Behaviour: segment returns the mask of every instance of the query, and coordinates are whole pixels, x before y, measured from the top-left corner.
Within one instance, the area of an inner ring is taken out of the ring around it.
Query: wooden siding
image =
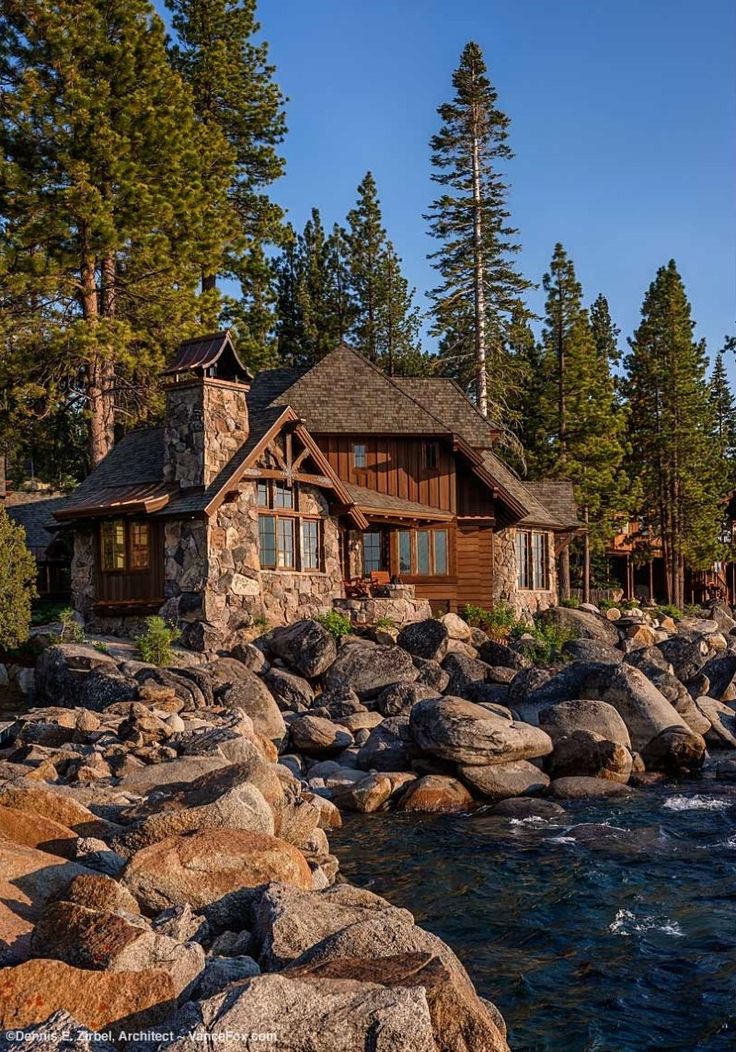
[[[147,519],[150,532],[150,564],[148,569],[137,571],[121,571],[103,572],[100,568],[102,564],[100,546],[100,532],[98,528],[96,554],[97,563],[96,586],[96,602],[103,605],[109,605],[158,600],[163,603],[164,589],[164,530],[162,521]]]
[[[457,472],[457,515],[461,517],[466,516],[473,517],[477,516],[488,517],[494,517],[494,503],[492,493],[471,471],[466,468]]]
[[[490,608],[492,604],[493,551],[493,525],[491,521],[472,521],[464,522],[460,520],[457,524],[456,539],[457,593],[457,606],[461,608],[468,603]]]
[[[455,456],[445,443],[439,442],[439,460],[437,468],[431,469],[423,467],[423,440],[410,437],[350,435],[317,435],[318,444],[338,476],[344,482],[369,488],[379,493],[395,496],[455,514]],[[367,463],[365,468],[354,468],[352,448],[355,443],[366,447]]]

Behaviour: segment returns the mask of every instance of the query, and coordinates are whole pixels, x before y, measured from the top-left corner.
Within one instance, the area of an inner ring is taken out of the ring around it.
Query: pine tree
[[[721,555],[720,540],[722,483],[720,451],[713,439],[713,420],[706,373],[707,362],[704,343],[695,339],[690,303],[674,260],[659,269],[644,298],[641,323],[634,334],[626,360],[633,470],[637,470],[641,493],[641,518],[653,535],[661,538],[665,563],[668,600],[681,607],[684,603],[684,571],[686,562],[693,570],[706,568]]]
[[[378,364],[390,375],[410,376],[423,374],[429,371],[428,356],[422,353],[420,334],[421,321],[419,308],[413,302],[415,290],[411,289],[401,270],[401,260],[389,240],[382,251],[379,266],[378,286],[379,292],[376,324]]]
[[[531,284],[517,272],[511,258],[519,249],[516,230],[510,226],[506,202],[507,190],[498,164],[513,157],[507,142],[509,119],[497,106],[497,93],[486,75],[486,67],[480,47],[471,41],[463,50],[459,66],[453,75],[454,98],[437,109],[443,126],[431,139],[433,178],[444,189],[427,214],[431,233],[442,245],[431,257],[443,282],[430,293],[434,303],[433,334],[440,338],[440,353],[445,371],[456,376],[467,388],[472,374],[478,409],[500,426],[505,426],[506,407],[514,399],[514,376],[507,344],[511,316],[523,309],[520,296]],[[489,375],[494,379],[491,394],[488,385]]]
[[[612,322],[607,299],[603,294],[599,294],[591,306],[590,319],[592,334],[597,347],[600,360],[610,368],[618,366],[621,362],[622,355],[618,343],[620,329]]]
[[[734,474],[736,470],[736,402],[728,380],[725,364],[725,346],[716,356],[710,383],[710,403],[714,438],[723,461],[727,478],[724,482],[724,489],[734,485]]]
[[[353,328],[353,338],[363,353],[376,364],[379,359],[379,320],[382,276],[386,236],[374,177],[369,170],[358,187],[358,199],[356,207],[347,214],[348,230],[346,236],[351,281],[355,296],[357,312]]]
[[[540,475],[540,465],[547,462],[547,448],[550,439],[545,427],[542,411],[544,387],[542,364],[542,349],[536,339],[524,309],[519,309],[511,315],[507,345],[515,376],[515,381],[508,407],[507,420],[517,439],[508,451],[510,459],[518,471],[533,478]]]
[[[621,470],[625,452],[625,417],[618,403],[608,357],[602,357],[588,313],[582,305],[582,291],[573,264],[559,242],[555,248],[550,270],[542,279],[547,295],[541,349],[538,435],[542,440],[533,451],[536,472],[573,480],[578,505],[588,511],[591,547],[594,552],[602,550],[618,515],[625,511],[627,478]]]
[[[162,24],[146,0],[7,0],[0,10],[0,86],[4,95],[0,122],[0,238],[6,267],[3,308],[13,320],[13,354],[24,345],[27,373],[43,391],[57,393],[88,413],[90,463],[97,464],[112,444],[117,411],[129,421],[147,410],[154,374],[169,349],[195,320],[193,259],[218,258],[221,251],[207,205],[225,192],[214,178],[204,193],[201,138],[188,91],[168,62]]]
[[[261,28],[256,19],[256,0],[166,0],[176,38],[171,50],[173,63],[191,87],[197,116],[207,129],[221,133],[229,145],[230,151],[209,150],[208,161],[213,173],[229,182],[229,196],[238,220],[237,229],[232,229],[227,253],[218,270],[239,282],[242,294],[237,308],[229,305],[226,319],[237,324],[239,329],[239,349],[253,366],[269,356],[264,346],[273,323],[274,292],[264,246],[283,243],[283,210],[268,197],[267,189],[283,174],[284,161],[277,151],[286,131],[283,96],[274,79],[275,70],[268,60],[268,43],[253,40]],[[203,267],[203,289],[210,290],[216,285],[216,273]],[[223,220],[217,201],[214,220]]]
[[[297,238],[291,230],[289,243],[274,263],[277,303],[276,346],[279,357],[287,363],[297,365],[312,365],[343,342],[356,314],[349,283],[345,233],[337,224],[330,235],[326,235],[319,211],[314,209],[302,232]]]

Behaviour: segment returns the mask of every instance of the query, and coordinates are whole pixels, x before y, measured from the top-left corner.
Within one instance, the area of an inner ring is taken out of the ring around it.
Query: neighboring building
[[[44,487],[34,487],[29,484],[29,488],[5,489],[4,497],[0,497],[0,506],[4,505],[10,518],[25,529],[26,544],[34,556],[37,566],[37,592],[40,599],[66,602],[70,598],[72,545],[71,538],[48,531],[54,511],[63,505],[66,499],[63,494]]]
[[[410,585],[437,610],[457,609],[469,603],[486,607],[505,599],[520,612],[544,608],[557,602],[557,558],[578,530],[569,482],[526,485],[494,453],[495,432],[452,380],[389,378],[354,350],[342,346],[308,370],[273,369],[251,377],[238,358],[228,332],[184,343],[166,378],[166,407],[163,427],[129,433],[54,515],[74,536],[73,589],[76,607],[98,627],[123,631],[140,616],[160,609],[186,623],[191,645],[200,645],[204,633],[227,639],[258,617],[279,623],[327,609],[365,576]]]

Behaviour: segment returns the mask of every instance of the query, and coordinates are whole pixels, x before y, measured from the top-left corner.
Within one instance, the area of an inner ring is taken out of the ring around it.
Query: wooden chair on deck
[[[371,596],[380,595],[382,589],[389,585],[391,579],[388,571],[371,571],[370,576],[370,592]]]

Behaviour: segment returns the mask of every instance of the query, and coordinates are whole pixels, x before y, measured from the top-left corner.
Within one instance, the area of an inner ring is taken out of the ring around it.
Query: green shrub
[[[395,624],[393,620],[389,617],[385,616],[381,616],[375,620],[375,627],[385,629],[394,628]]]
[[[560,601],[560,606],[565,608],[572,609],[578,609],[580,606],[580,600],[575,597],[568,597],[570,598],[565,598]]]
[[[653,610],[654,615],[660,618],[665,617],[669,617],[675,620],[680,620],[684,615],[683,610],[678,607],[674,604],[660,604],[654,612]]]
[[[54,642],[59,643],[83,643],[85,640],[85,633],[83,627],[76,618],[74,610],[70,607],[66,607],[59,613],[58,618],[60,625],[60,631],[53,636]]]
[[[0,508],[0,550],[2,554],[0,561],[0,647],[10,649],[18,646],[28,638],[31,621],[31,602],[36,594],[36,565],[34,557],[26,546],[25,530],[10,519],[4,508]]]
[[[514,610],[507,604],[499,601],[493,608],[489,610],[474,604],[467,604],[462,611],[462,618],[473,627],[477,627],[486,632],[491,639],[502,640],[508,638],[514,628],[519,623]]]
[[[146,631],[137,637],[136,641],[142,660],[145,662],[159,666],[170,664],[172,657],[172,646],[181,636],[179,629],[169,624],[160,616],[146,617]]]
[[[317,616],[316,620],[333,635],[338,642],[343,636],[352,634],[352,623],[349,616],[336,610],[329,611]]]
[[[94,649],[99,652],[103,654],[109,654],[110,652],[108,645],[101,641],[96,641],[93,645]]]

